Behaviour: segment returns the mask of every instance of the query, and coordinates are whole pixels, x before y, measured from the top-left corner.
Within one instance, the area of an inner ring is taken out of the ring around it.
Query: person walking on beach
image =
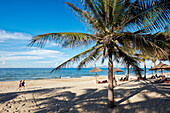
[[[22,80],[20,80],[19,87],[18,89],[21,90],[22,84]]]
[[[21,84],[21,85],[25,90],[25,80],[23,80]]]

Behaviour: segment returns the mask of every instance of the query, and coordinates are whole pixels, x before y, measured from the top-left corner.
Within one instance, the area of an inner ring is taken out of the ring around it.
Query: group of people
[[[120,81],[127,81],[128,80],[125,76],[124,78],[122,77],[121,76]]]
[[[22,88],[25,89],[25,80],[20,80],[19,87],[18,89],[21,90]]]

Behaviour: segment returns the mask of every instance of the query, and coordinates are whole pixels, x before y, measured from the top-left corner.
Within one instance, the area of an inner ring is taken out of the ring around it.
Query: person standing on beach
[[[22,80],[20,80],[19,86],[18,90],[19,88],[21,91],[22,84]]]
[[[25,80],[23,80],[21,84],[21,85],[25,90]]]

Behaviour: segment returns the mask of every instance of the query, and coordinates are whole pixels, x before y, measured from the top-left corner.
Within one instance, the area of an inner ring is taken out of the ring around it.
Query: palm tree
[[[129,55],[133,56],[134,59],[139,60],[135,57],[134,56],[136,50],[137,49],[130,46],[132,44],[131,43],[130,41],[128,45],[129,45],[129,47],[127,48],[122,47],[122,48],[124,51],[125,52]],[[129,80],[129,67],[130,67],[128,63],[129,62],[125,62],[126,68],[126,80]]]
[[[78,16],[81,20],[83,22],[87,25],[88,29],[91,30],[91,34],[85,33],[61,32],[63,33],[48,33],[36,36],[32,40],[29,46],[35,45],[39,47],[43,47],[47,41],[54,41],[55,43],[59,43],[64,47],[75,47],[86,46],[93,43],[95,45],[83,52],[69,59],[52,70],[52,72],[60,68],[65,67],[70,64],[79,61],[78,65],[78,69],[79,69],[86,65],[90,62],[94,62],[102,58],[102,64],[105,59],[109,59],[108,64],[108,104],[111,108],[115,106],[114,100],[113,83],[113,78],[115,78],[113,74],[113,57],[118,60],[122,59],[122,62],[127,63],[134,68],[140,72],[137,61],[133,57],[122,50],[121,47],[126,48],[130,46],[126,45],[131,41],[131,46],[135,47],[138,46],[138,50],[145,51],[149,54],[153,53],[147,51],[150,50],[159,53],[161,57],[168,56],[166,52],[158,47],[153,43],[147,40],[146,36],[150,36],[147,34],[159,29],[165,25],[169,18],[169,11],[168,7],[169,3],[167,0],[151,0],[153,1],[148,0],[144,1],[136,0],[137,1],[131,0],[81,0],[82,5],[80,6],[78,5],[76,6],[71,3],[67,2],[66,3],[74,12],[76,16]]]
[[[153,58],[151,59],[154,64],[154,68],[156,65],[156,60],[158,59]],[[155,75],[157,75],[157,70],[155,70]]]
[[[139,54],[134,54],[134,56],[138,58],[136,58],[139,62],[143,62],[144,64],[144,77],[146,80],[146,62],[145,61],[151,58],[150,57],[150,56],[143,54],[145,53],[141,53]]]
[[[126,64],[126,80],[129,80],[129,64]]]

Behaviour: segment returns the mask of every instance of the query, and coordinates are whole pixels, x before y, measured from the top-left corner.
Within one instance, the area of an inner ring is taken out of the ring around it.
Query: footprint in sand
[[[25,106],[25,105],[24,103],[21,107]]]
[[[10,108],[11,108],[11,104],[10,106],[7,107]]]
[[[9,102],[5,105],[7,106],[11,103]]]

